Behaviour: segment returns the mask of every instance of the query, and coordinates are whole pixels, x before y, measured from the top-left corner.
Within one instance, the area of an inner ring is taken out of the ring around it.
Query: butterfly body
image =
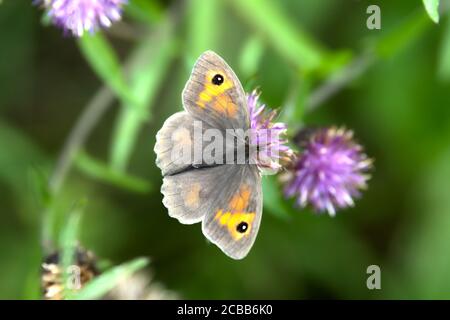
[[[199,138],[198,134],[205,134],[212,129],[223,133],[225,139],[241,140],[247,151],[248,143],[243,136],[238,135],[231,137],[227,134],[229,130],[249,130],[250,122],[245,93],[237,77],[224,60],[212,51],[207,51],[200,56],[182,93],[184,111],[178,112],[167,119],[158,133],[155,148],[157,156],[156,163],[162,172],[163,180],[161,191],[164,196],[163,203],[168,210],[169,216],[174,217],[184,224],[202,223],[202,232],[208,240],[215,244],[226,254],[234,259],[242,259],[247,255],[256,238],[262,216],[262,197],[261,174],[257,166],[248,162],[248,152],[244,153],[245,162],[231,161],[221,161],[211,162],[195,159],[196,147]],[[227,160],[230,155],[236,155],[238,151],[234,144],[230,149],[224,144],[222,160]],[[194,159],[188,158],[181,162],[177,157],[176,149],[188,150],[184,154],[194,154]],[[207,147],[203,145],[199,151],[204,152]]]

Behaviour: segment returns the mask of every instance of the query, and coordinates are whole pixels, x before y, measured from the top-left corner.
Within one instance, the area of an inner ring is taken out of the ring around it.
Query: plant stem
[[[375,61],[374,55],[369,53],[364,53],[349,64],[333,77],[332,77],[310,94],[306,102],[306,111],[312,111],[322,104],[341,90],[347,85],[364,73]]]
[[[114,100],[114,96],[111,90],[104,85],[94,96],[89,102],[84,110],[77,120],[64,145],[52,175],[49,181],[49,187],[51,192],[56,192],[61,186],[69,170],[75,156],[82,146],[92,130]]]

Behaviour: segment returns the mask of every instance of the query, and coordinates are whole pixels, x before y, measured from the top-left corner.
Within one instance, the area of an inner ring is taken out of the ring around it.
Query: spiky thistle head
[[[254,156],[254,160],[262,172],[267,174],[276,173],[283,167],[282,163],[292,157],[293,153],[292,149],[288,145],[288,141],[286,138],[287,125],[283,123],[274,121],[277,115],[277,110],[268,110],[265,105],[259,103],[259,98],[260,94],[255,90],[247,96],[247,102],[249,111],[251,135],[250,140],[252,145],[257,147]]]
[[[359,197],[361,190],[366,188],[370,176],[366,173],[371,169],[373,161],[366,156],[361,145],[357,144],[353,139],[353,132],[344,128],[331,127],[313,130],[300,142],[301,154],[291,168],[290,175],[285,188],[286,197],[296,196],[298,204],[303,207],[309,204],[318,212],[326,211],[333,217],[338,209],[354,205],[354,198]]]
[[[121,19],[122,7],[128,0],[35,0],[34,3],[43,6],[54,24],[60,27],[66,32],[81,38],[85,31],[93,33],[100,27],[110,27],[112,23]]]

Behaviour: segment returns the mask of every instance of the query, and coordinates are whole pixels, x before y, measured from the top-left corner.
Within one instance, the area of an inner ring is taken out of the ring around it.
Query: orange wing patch
[[[199,198],[200,200],[200,193],[201,187],[199,183],[196,183],[191,186],[190,190],[186,191],[184,202],[185,200],[185,205],[192,209],[196,209],[198,208],[200,203]]]
[[[233,196],[229,204],[230,208],[234,211],[238,211],[237,212],[244,210],[248,205],[249,200],[251,192],[249,186],[245,185],[240,188],[240,189],[238,193]]]
[[[230,210],[226,211],[222,209],[219,209],[216,214],[215,219],[223,226],[227,227],[230,234],[235,240],[240,240],[241,238],[250,234],[252,223],[255,217],[255,212],[247,212],[245,211],[249,204],[250,194],[251,196],[251,191],[248,186],[244,186],[240,188],[239,192],[234,195],[230,201],[229,206]]]
[[[234,117],[237,111],[237,106],[230,98],[226,93],[230,89],[234,87],[233,82],[225,75],[223,71],[209,70],[205,76],[205,80],[204,89],[200,93],[197,101],[197,105],[202,108],[205,108],[207,103],[212,102],[212,107],[217,111],[225,114],[230,117]],[[223,75],[224,80],[220,85],[216,85],[212,83],[212,78],[217,74]]]
[[[237,106],[227,94],[223,93],[223,94],[217,96],[214,101],[213,104],[213,108],[218,112],[226,114],[227,116],[232,118],[235,117],[237,110]]]

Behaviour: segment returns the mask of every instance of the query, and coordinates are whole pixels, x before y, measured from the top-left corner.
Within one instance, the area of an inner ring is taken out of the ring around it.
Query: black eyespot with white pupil
[[[212,79],[213,80],[211,80],[214,85],[220,86],[224,81],[224,77],[220,74],[215,74]]]
[[[248,229],[248,224],[246,222],[242,222],[237,225],[236,230],[240,233],[245,233]]]

